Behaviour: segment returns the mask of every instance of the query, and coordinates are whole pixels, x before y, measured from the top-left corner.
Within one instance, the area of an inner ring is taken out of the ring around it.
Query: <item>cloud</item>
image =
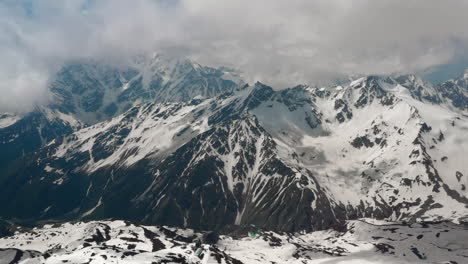
[[[452,61],[467,50],[468,36],[468,18],[465,14],[468,7],[468,2],[464,0],[383,0],[379,1],[365,0],[319,0],[315,1],[295,0],[282,1],[260,0],[133,0],[44,0],[40,1],[24,0],[7,0],[0,4],[0,88],[0,111],[27,109],[48,99],[47,83],[55,71],[66,61],[87,58],[119,59],[150,51],[170,52],[192,57],[202,63],[212,65],[224,65],[241,69],[250,81],[259,80],[279,88],[301,83],[317,83],[350,74],[383,74],[419,71]]]

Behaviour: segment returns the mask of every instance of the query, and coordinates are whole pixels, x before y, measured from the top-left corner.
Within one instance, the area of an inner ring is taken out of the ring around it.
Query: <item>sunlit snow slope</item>
[[[405,225],[367,219],[356,221],[349,221],[337,230],[317,231],[305,234],[294,233],[282,234],[269,231],[260,231],[251,227],[221,236],[218,242],[213,244],[204,238],[205,231],[196,232],[190,229],[135,225],[122,221],[78,222],[59,225],[49,225],[31,230],[21,230],[10,236],[0,238],[0,263],[27,263],[31,264],[48,263],[149,263],[153,264],[172,263],[203,264],[210,263],[243,264],[278,263],[324,264],[353,263],[391,264],[416,263],[466,263],[468,256],[467,228],[449,223],[428,223]],[[195,244],[196,239],[202,241],[203,253],[197,257],[194,252],[197,248]],[[249,231],[255,231],[255,236],[247,235]]]

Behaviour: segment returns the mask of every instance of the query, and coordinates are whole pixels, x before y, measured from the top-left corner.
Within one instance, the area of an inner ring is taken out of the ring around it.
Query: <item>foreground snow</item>
[[[272,232],[259,232],[255,237],[247,236],[248,227],[232,232],[230,236],[222,236],[216,245],[203,244],[204,252],[200,259],[194,253],[194,241],[204,235],[189,229],[176,229],[172,228],[134,225],[124,221],[78,222],[52,226],[48,225],[30,230],[17,231],[13,236],[0,238],[0,263],[176,263],[328,263],[468,263],[468,227],[447,223],[429,223],[405,225],[367,219],[350,221],[334,230],[328,230],[302,234],[280,234]]]

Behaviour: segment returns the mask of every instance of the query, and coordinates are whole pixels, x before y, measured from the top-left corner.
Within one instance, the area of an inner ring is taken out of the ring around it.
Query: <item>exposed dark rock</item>
[[[367,136],[359,136],[361,137],[356,137],[351,143],[352,146],[356,148],[360,148],[364,146],[368,148],[370,148],[374,146],[374,143],[372,141],[371,142]]]

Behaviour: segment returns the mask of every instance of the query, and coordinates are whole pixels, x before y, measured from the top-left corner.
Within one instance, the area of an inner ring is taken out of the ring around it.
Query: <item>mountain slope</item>
[[[332,193],[339,200],[358,203],[357,197],[362,197],[367,208],[378,207],[390,214],[392,219],[416,220],[420,217],[448,218],[457,219],[466,217],[467,195],[465,187],[467,182],[461,175],[466,175],[466,168],[462,156],[468,147],[465,135],[468,123],[466,117],[456,112],[452,112],[443,105],[432,104],[414,97],[410,89],[404,87],[392,79],[378,79],[371,77],[352,82],[348,87],[339,87],[335,95],[317,103],[325,114],[325,125],[331,133],[326,137],[304,137],[303,144],[311,148],[318,149],[318,153],[327,159],[309,168],[321,174],[320,178],[334,183],[329,185]]]
[[[291,231],[325,229],[347,219],[367,217],[412,221],[447,219],[458,222],[466,221],[468,215],[467,168],[463,159],[468,148],[468,117],[449,108],[432,87],[419,86],[405,87],[395,78],[370,76],[356,80],[345,86],[316,89],[304,86],[278,91],[260,83],[207,99],[198,98],[184,103],[154,103],[138,105],[109,121],[96,124],[65,137],[55,139],[37,153],[28,157],[21,167],[12,170],[0,177],[0,186],[7,191],[0,194],[0,202],[6,205],[1,216],[35,220],[97,219],[111,217],[141,221],[148,223],[214,229],[233,224],[253,224],[269,229]],[[405,86],[414,83],[415,78],[403,78]]]
[[[254,221],[274,229],[302,229],[323,228],[337,221],[332,211],[334,206],[322,194],[311,173],[283,163],[276,155],[276,143],[259,125],[255,118],[242,110],[250,98],[247,89],[237,97],[217,98],[217,100],[192,101],[184,104],[152,104],[136,107],[109,122],[99,124],[79,131],[70,136],[53,141],[34,157],[30,158],[31,164],[4,178],[3,185],[14,191],[4,192],[2,199],[11,201],[6,207],[5,213],[26,218],[37,218],[60,217],[68,214],[72,217],[85,217],[96,215],[123,217],[133,215],[144,222],[217,228],[223,225]],[[286,212],[291,211],[298,212],[297,203],[303,204],[308,213],[292,222],[285,222]],[[313,210],[312,203],[316,204],[323,214],[320,218],[312,219]],[[283,197],[272,203],[271,198],[279,194]],[[33,202],[27,202],[22,197],[36,197]],[[41,193],[47,193],[48,199],[41,198]],[[114,210],[117,205],[121,208],[118,213]],[[167,213],[154,214],[163,211]]]
[[[82,123],[69,115],[43,107],[39,107],[34,111],[24,115],[4,114],[0,115],[0,170],[6,167],[12,162],[18,158],[26,155],[29,153],[37,150],[48,142],[59,136],[68,134],[82,127]]]

